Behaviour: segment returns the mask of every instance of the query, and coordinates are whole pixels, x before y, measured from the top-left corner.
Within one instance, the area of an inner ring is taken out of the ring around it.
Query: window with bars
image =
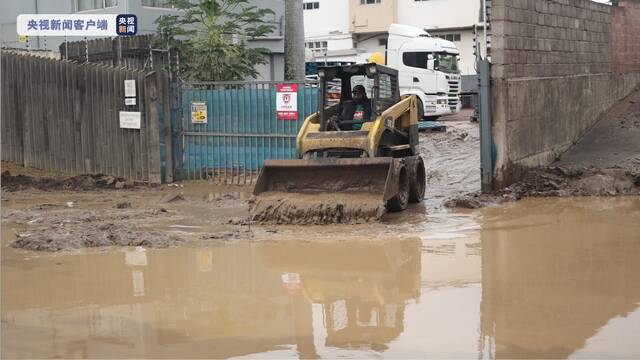
[[[163,8],[172,8],[174,7],[170,4],[169,4],[167,0],[142,0],[142,6],[148,7]]]
[[[457,33],[454,33],[450,34],[438,34],[433,36],[435,36],[449,41],[456,42],[460,41],[461,39],[461,34]]]
[[[310,41],[312,42],[307,42],[305,43],[305,47],[313,50],[317,50],[326,49],[328,45],[327,41]]]
[[[75,3],[76,7],[76,11],[82,11],[100,9],[117,6],[117,0],[76,0]]]
[[[319,9],[319,2],[306,2],[304,3],[303,4],[303,8],[304,10],[308,10]]]

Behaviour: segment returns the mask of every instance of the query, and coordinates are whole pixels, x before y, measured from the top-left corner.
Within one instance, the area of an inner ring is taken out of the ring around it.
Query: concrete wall
[[[349,11],[351,26],[350,30],[356,34],[387,32],[390,24],[397,22],[397,0],[382,0],[378,3],[368,4],[361,4],[361,0],[349,0]]]
[[[640,83],[640,74],[636,67],[640,60],[637,56],[631,60],[619,53],[635,52],[640,38],[640,32],[617,31],[617,26],[612,26],[614,19],[623,19],[634,26],[640,25],[640,16],[636,16],[637,3],[620,1],[624,6],[614,7],[585,0],[493,0],[492,71],[492,133],[497,152],[494,177],[496,187],[505,186],[518,178],[526,167],[549,164],[574,143],[595,123],[600,115],[625,96]],[[631,63],[611,60],[622,58]]]
[[[310,39],[307,41],[328,37],[331,35],[349,34],[350,25],[349,18],[349,3],[345,0],[310,0],[304,2],[319,2],[319,9],[314,9],[304,10],[305,40]]]
[[[440,29],[470,27],[482,21],[479,19],[481,0],[432,0],[426,1],[404,0],[398,0],[398,23],[429,29]]]

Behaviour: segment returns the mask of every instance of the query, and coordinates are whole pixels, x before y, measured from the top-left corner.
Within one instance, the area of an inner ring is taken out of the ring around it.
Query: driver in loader
[[[360,130],[362,127],[362,123],[371,121],[371,101],[367,96],[364,86],[360,85],[355,85],[352,91],[352,99],[340,102],[338,114],[329,120],[330,126],[336,130]]]

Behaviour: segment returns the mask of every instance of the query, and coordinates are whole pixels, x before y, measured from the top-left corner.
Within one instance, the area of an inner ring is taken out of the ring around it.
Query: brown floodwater
[[[50,254],[18,250],[5,246],[12,235],[11,224],[3,224],[2,273],[2,358],[231,358],[254,357],[285,358],[426,358],[639,358],[640,350],[640,198],[585,198],[581,199],[532,199],[471,212],[424,214],[416,207],[402,216],[393,214],[382,226],[387,230],[366,235],[366,228],[358,227],[364,236],[341,239],[337,230],[325,239],[311,241],[295,227],[268,239],[211,244],[199,243],[167,249],[109,248]]]

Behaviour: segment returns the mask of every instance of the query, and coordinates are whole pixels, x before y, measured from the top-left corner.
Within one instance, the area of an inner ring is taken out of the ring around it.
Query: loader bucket
[[[256,223],[269,224],[312,224],[361,223],[379,219],[384,212],[385,201],[395,196],[398,191],[397,168],[402,164],[397,159],[389,158],[324,158],[316,159],[267,161],[260,174],[254,189],[256,200],[251,209],[251,220]]]
[[[261,171],[254,188],[253,194],[257,196],[266,192],[276,192],[312,194],[334,193],[332,194],[367,193],[377,197],[382,201],[386,201],[395,195],[397,191],[397,181],[395,181],[395,173],[396,161],[392,158],[383,157],[379,158],[331,158],[288,160],[268,160]]]

